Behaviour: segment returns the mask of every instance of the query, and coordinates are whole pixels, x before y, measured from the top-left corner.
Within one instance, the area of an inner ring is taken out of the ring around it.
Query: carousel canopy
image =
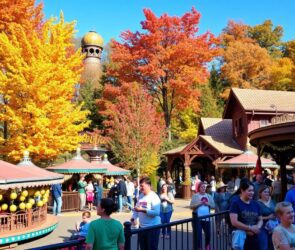
[[[26,151],[23,161],[17,165],[14,165],[4,161],[0,161],[0,189],[5,189],[3,190],[18,188],[23,188],[40,186],[49,185],[60,183],[62,183],[64,176],[60,174],[53,173],[41,168],[34,165],[30,160],[28,153]]]
[[[103,161],[94,161],[90,163],[95,164],[96,167],[105,168],[107,169],[107,172],[104,174],[109,176],[114,175],[129,175],[130,173],[130,171],[116,166],[110,163],[107,158],[107,156],[105,153]]]
[[[255,168],[258,157],[255,153],[249,150],[245,150],[244,153],[225,161],[217,163],[218,168]],[[264,168],[278,168],[278,165],[273,161],[272,160],[261,157],[261,166]]]
[[[90,173],[94,174],[99,173],[103,173],[107,172],[107,168],[105,167],[99,167],[94,164],[87,161],[83,159],[80,153],[80,152],[79,148],[77,151],[77,155],[73,159],[69,161],[56,166],[47,167],[46,169],[54,172],[67,174],[82,173],[88,174]]]

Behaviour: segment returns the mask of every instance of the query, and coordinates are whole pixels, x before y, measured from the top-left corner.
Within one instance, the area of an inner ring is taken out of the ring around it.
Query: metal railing
[[[229,211],[218,213],[216,213],[204,216],[198,217],[194,211],[192,214],[192,218],[174,221],[169,223],[143,228],[133,229],[130,222],[124,222],[125,244],[125,250],[148,249],[151,242],[157,243],[158,238],[158,250],[205,250],[207,246],[205,245],[209,245],[211,250],[226,250],[231,249],[231,237],[230,228],[227,222],[228,221]],[[77,240],[30,249],[33,250],[43,250],[47,249],[51,250],[61,249],[82,250],[85,245],[85,240]],[[161,237],[163,231],[171,230],[171,233],[167,233],[166,236]],[[140,244],[144,244],[144,248],[140,248]],[[142,242],[145,237],[146,241]],[[146,238],[150,235],[150,239]]]

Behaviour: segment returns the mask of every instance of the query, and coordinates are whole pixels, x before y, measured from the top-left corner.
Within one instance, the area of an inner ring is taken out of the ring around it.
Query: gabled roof
[[[215,138],[221,138],[221,139],[229,137],[232,138],[232,121],[231,119],[213,118],[201,118],[201,127],[202,125],[204,131],[204,135],[209,136],[211,136]]]
[[[218,151],[223,154],[240,154],[242,151],[239,145],[233,140],[232,127],[232,120],[230,119],[212,118],[201,118],[201,126],[203,127],[204,135],[199,135],[199,136],[214,148]]]
[[[295,113],[295,92],[287,91],[262,90],[253,89],[246,89],[232,88],[229,97],[227,104],[224,111],[224,118],[230,105],[229,104],[232,98],[236,98],[246,112],[247,111],[265,112],[274,113],[278,112],[291,113]]]
[[[231,138],[228,138],[218,139],[211,136],[207,136],[201,135],[199,137],[203,139],[204,140],[215,149],[222,154],[228,154],[233,155],[240,154],[243,152],[239,145]]]
[[[167,151],[162,154],[164,155],[170,155],[180,153],[188,144],[184,145],[183,145],[173,149]]]

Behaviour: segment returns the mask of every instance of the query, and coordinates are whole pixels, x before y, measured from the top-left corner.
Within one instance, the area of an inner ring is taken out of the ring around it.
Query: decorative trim
[[[18,242],[25,240],[33,239],[33,238],[41,236],[51,232],[56,229],[58,223],[55,224],[50,226],[46,228],[41,229],[27,233],[20,234],[18,235],[10,236],[2,238],[0,236],[0,245],[5,245],[13,243]]]
[[[53,171],[53,172],[62,173],[72,173],[70,174],[79,173],[106,173],[107,171],[107,169],[105,168],[97,169],[99,168],[89,169],[58,169],[50,168],[52,169],[47,169]]]

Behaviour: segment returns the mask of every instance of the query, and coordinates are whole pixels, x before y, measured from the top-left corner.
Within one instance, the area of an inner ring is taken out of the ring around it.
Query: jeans
[[[127,196],[127,204],[129,209],[131,210],[132,208],[132,196]]]
[[[140,250],[156,250],[158,249],[159,237],[160,233],[160,229],[153,229],[155,230],[150,230],[145,232],[139,233],[138,237],[140,248]]]
[[[80,201],[80,210],[83,210],[86,204],[86,194],[84,193],[79,193]]]
[[[259,234],[258,235],[259,243],[260,247],[259,250],[268,250],[273,249],[272,239],[271,238],[272,234],[268,234],[270,233],[263,227],[262,227]]]
[[[173,211],[169,211],[171,212],[163,213],[161,211],[160,215],[161,219],[161,223],[163,224],[165,223],[169,223],[171,218],[172,214]],[[167,227],[167,235],[169,235],[170,237],[171,233],[171,227]],[[164,228],[162,228],[162,234],[165,235],[166,233],[166,227]]]
[[[119,212],[122,212],[123,204],[123,196],[121,195],[119,195],[118,198]]]
[[[211,239],[210,230],[210,221],[206,221],[202,220],[198,223],[197,224],[197,244],[198,248],[201,248],[202,244],[202,230],[204,231],[205,239],[205,247],[209,246],[210,244],[210,237]]]
[[[53,207],[53,213],[54,215],[58,215],[61,214],[62,201],[62,197],[53,197],[54,202]]]

